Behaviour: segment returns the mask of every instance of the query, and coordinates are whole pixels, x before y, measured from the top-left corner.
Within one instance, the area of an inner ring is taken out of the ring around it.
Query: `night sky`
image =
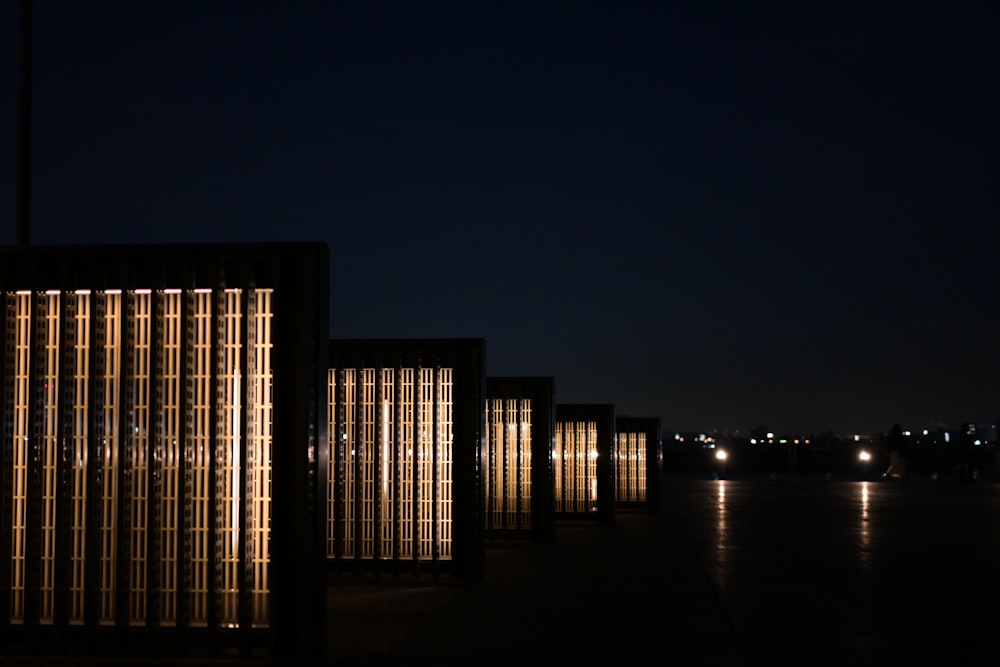
[[[1000,416],[1000,123],[1000,21],[993,3],[797,3],[761,10],[758,3],[588,2],[85,2],[37,0],[34,8],[32,244],[326,241],[331,249],[331,336],[338,338],[483,337],[487,347],[487,375],[554,376],[558,403],[614,403],[618,415],[660,416],[664,430],[748,430],[761,424],[780,432],[868,432],[990,421]],[[0,201],[0,244],[15,244],[20,3],[0,2]]]

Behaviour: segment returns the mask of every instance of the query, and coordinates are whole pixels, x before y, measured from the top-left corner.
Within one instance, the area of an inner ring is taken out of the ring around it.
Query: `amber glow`
[[[271,432],[271,290],[172,289],[96,290],[85,289],[6,292],[4,299],[10,391],[4,399],[12,421],[10,432],[10,618],[15,624],[25,621],[25,558],[28,521],[38,520],[38,621],[47,625],[56,622],[57,572],[66,572],[68,622],[84,623],[92,603],[97,623],[146,625],[155,585],[157,622],[164,627],[177,623],[183,605],[193,626],[207,624],[210,595],[219,595],[222,624],[239,624],[238,595],[248,566],[253,625],[268,626]],[[28,462],[39,460],[38,517],[30,518]],[[245,549],[240,551],[240,522],[246,523]],[[92,585],[88,559],[96,559]],[[37,423],[38,441],[28,440]],[[215,405],[210,381],[216,376]],[[125,604],[117,607],[121,585]]]
[[[617,442],[616,451],[616,497],[618,501],[627,502],[645,502],[647,498],[647,451],[646,432],[617,432],[616,437]]]
[[[486,527],[494,529],[526,529],[531,527],[531,399],[502,398],[486,400],[486,426],[485,459],[483,469],[484,485],[486,496]]]
[[[593,421],[556,421],[555,448],[553,455],[555,512],[580,513],[597,511],[597,423]]]
[[[450,559],[452,554],[452,368],[348,368],[328,371],[328,425],[332,441],[342,443],[331,449],[327,501],[327,556],[332,558],[338,555],[338,545],[346,558]],[[343,499],[337,499],[336,484],[339,456],[343,455]],[[342,530],[342,544],[336,544],[338,522]],[[337,515],[338,501],[342,501],[343,514]]]

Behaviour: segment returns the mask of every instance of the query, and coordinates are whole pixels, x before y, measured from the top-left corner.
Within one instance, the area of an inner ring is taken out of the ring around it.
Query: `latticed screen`
[[[219,594],[219,616],[225,626],[240,623],[238,599],[243,590],[252,604],[252,625],[268,625],[271,482],[271,289],[166,290],[9,292],[5,294],[5,368],[10,369],[3,400],[10,419],[5,438],[10,468],[11,622],[24,623],[29,603],[35,604],[40,623],[53,624],[60,576],[67,582],[69,623],[84,623],[90,586],[96,586],[94,615],[103,624],[114,624],[119,617],[135,625],[147,624],[152,614],[163,627],[178,623],[182,607],[193,627],[209,622],[210,597]],[[26,577],[37,552],[37,600],[27,600]],[[31,498],[38,501],[38,527],[31,527]],[[120,598],[128,608],[116,608]]]
[[[619,501],[626,502],[645,502],[647,498],[647,450],[646,433],[640,432],[618,432],[617,437],[616,496]]]
[[[531,485],[531,399],[499,398],[486,400],[486,458],[483,468],[483,472],[486,500],[486,527],[490,529],[531,529],[532,504]]]
[[[449,368],[331,369],[328,378],[328,414],[331,445],[327,523],[327,557],[425,559],[446,560],[452,557],[453,370]],[[342,497],[338,499],[337,468],[343,470]]]
[[[597,480],[598,434],[597,422],[592,421],[557,421],[555,427],[555,448],[553,455],[555,512],[572,513],[584,513],[597,511]]]

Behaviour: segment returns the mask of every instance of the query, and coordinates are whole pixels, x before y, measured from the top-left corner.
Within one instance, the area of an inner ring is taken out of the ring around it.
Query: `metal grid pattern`
[[[42,492],[40,574],[40,621],[52,623],[55,614],[56,513],[57,507],[56,502],[59,483],[57,465],[59,435],[57,428],[59,393],[59,295],[48,292],[37,301],[36,320],[40,325],[37,329],[37,366],[41,382],[36,389],[36,401],[41,409],[36,412],[35,433],[40,436],[41,484]]]
[[[647,502],[647,451],[646,434],[641,432],[618,432],[616,450],[617,454],[616,469],[616,497],[619,502]]]
[[[97,448],[97,479],[95,484],[100,500],[96,505],[100,559],[99,586],[99,621],[103,624],[112,624],[117,614],[116,586],[118,547],[117,537],[118,513],[119,429],[121,374],[121,292],[96,294],[95,307],[95,367],[104,369],[103,375],[92,382],[95,389],[94,404],[102,407],[95,411],[96,431],[100,438]]]
[[[597,511],[597,460],[598,456],[597,437],[597,423],[593,421],[557,421],[555,450],[553,454],[555,501],[555,511],[566,513],[588,513]]]
[[[532,449],[531,430],[531,399],[496,398],[486,400],[486,461],[484,467],[484,480],[486,499],[486,529],[528,529],[532,528],[531,453]]]
[[[332,558],[447,560],[452,557],[452,368],[363,368],[359,369],[331,369],[328,376],[329,428],[343,455],[343,515],[337,517],[336,488],[336,455],[330,457],[327,524],[327,555]]]
[[[25,611],[25,583],[26,534],[28,483],[29,426],[30,333],[31,325],[31,293],[20,292],[8,297],[7,338],[9,355],[13,352],[9,366],[13,366],[13,390],[8,400],[12,403],[13,413],[11,457],[12,501],[11,577],[10,581],[11,597],[10,617],[13,623],[23,622]]]
[[[241,495],[240,483],[242,416],[242,393],[240,389],[242,378],[242,293],[237,290],[226,290],[222,297],[220,316],[220,335],[219,350],[222,363],[217,372],[218,428],[217,445],[216,508],[217,561],[220,569],[220,620],[224,627],[236,627],[239,622],[240,505]]]
[[[86,584],[85,577],[87,525],[88,447],[89,361],[90,343],[89,339],[90,303],[90,292],[79,292],[66,298],[67,316],[65,320],[66,364],[70,371],[67,378],[68,402],[71,407],[65,416],[70,422],[64,432],[64,438],[70,441],[71,511],[71,545],[70,556],[71,576],[70,623],[83,623],[84,617]]]
[[[146,620],[147,568],[147,530],[149,497],[150,379],[150,363],[151,295],[149,290],[137,290],[127,294],[127,308],[126,333],[128,361],[128,389],[125,408],[129,426],[124,440],[128,483],[128,554],[129,620],[134,625],[144,624]]]
[[[329,253],[323,243],[0,247],[0,326],[5,338],[0,370],[0,650],[6,655],[47,653],[91,658],[212,656],[227,652],[315,659],[324,653],[325,601],[321,494],[326,485],[327,438],[321,393],[329,366]]]
[[[226,290],[213,300],[213,290],[136,290],[13,292],[5,293],[6,367],[14,369],[4,398],[9,415],[10,509],[10,622],[83,624],[90,614],[98,623],[171,626],[181,621],[197,626],[208,623],[213,588],[221,595],[223,624],[240,624],[239,595],[247,596],[253,626],[266,627],[269,622],[269,567],[271,456],[271,290],[255,289],[250,296],[253,336],[245,343],[242,290]],[[226,557],[213,564],[212,534]],[[240,563],[249,570],[248,585],[241,583]],[[242,415],[244,396],[250,397],[250,415]],[[249,348],[246,378],[242,369],[244,347]],[[243,517],[243,495],[252,498]],[[213,406],[212,377],[218,382]],[[218,575],[226,587],[212,585]],[[240,442],[246,418],[246,443]],[[213,498],[217,511],[209,520]],[[213,301],[223,309],[213,314]]]

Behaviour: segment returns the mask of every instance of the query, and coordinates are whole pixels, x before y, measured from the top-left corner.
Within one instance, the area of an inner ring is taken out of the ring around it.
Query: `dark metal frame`
[[[207,628],[190,626],[190,606],[179,602],[177,624],[162,627],[157,616],[159,587],[155,550],[148,551],[148,615],[143,626],[128,623],[128,567],[118,567],[116,618],[112,625],[98,624],[97,562],[101,552],[93,533],[87,533],[84,623],[70,626],[66,610],[68,586],[56,590],[56,614],[52,624],[40,623],[37,602],[26,607],[24,623],[12,623],[10,567],[0,567],[0,652],[7,654],[137,655],[166,656],[238,654],[317,658],[325,654],[326,608],[322,501],[326,480],[327,438],[324,405],[329,333],[329,251],[324,243],[289,243],[279,244],[164,245],[0,248],[0,327],[9,341],[0,359],[3,407],[0,417],[0,562],[10,562],[13,374],[8,293],[13,291],[134,289],[211,288],[220,294],[223,288],[272,288],[272,457],[270,545],[270,618],[267,627],[250,627],[249,565],[242,551],[240,622],[236,628],[222,628],[218,614],[219,562],[215,560],[214,592],[209,596]],[[39,459],[32,455],[29,467],[26,600],[37,599],[40,509]],[[126,563],[129,555],[128,478],[125,437],[119,442],[118,499],[118,563]],[[96,454],[103,416],[97,400],[91,402],[89,451]],[[59,504],[67,503],[68,445],[63,445],[58,464]],[[59,559],[68,562],[69,523],[57,522],[56,548]],[[99,524],[101,510],[96,492],[87,498],[88,531]],[[38,434],[40,416],[38,378],[32,375],[32,430]],[[157,480],[150,457],[150,512],[156,512]],[[181,502],[190,496],[188,465],[181,463]],[[182,565],[178,579],[181,592],[191,586],[189,568]],[[97,489],[102,471],[88,470],[88,489]],[[182,519],[180,545],[189,545],[190,522]],[[72,406],[70,393],[62,392],[59,409],[63,416]],[[118,428],[123,434],[130,424],[123,408]],[[59,561],[56,579],[64,583],[68,573]],[[119,403],[125,406],[128,383],[123,380]],[[181,340],[181,359],[188,359],[186,334]],[[123,358],[123,378],[134,372]],[[39,354],[39,342],[32,335],[33,356]],[[242,419],[242,442],[246,442],[246,418]],[[128,325],[128,313],[123,310],[122,330]],[[245,464],[240,470],[247,484]],[[241,524],[248,510],[244,503]]]
[[[532,408],[531,435],[531,492],[530,525],[498,526],[486,526],[486,539],[519,539],[529,538],[538,543],[552,542],[554,530],[553,473],[552,456],[555,434],[555,378],[543,377],[486,377],[486,399],[530,399]],[[489,452],[484,452],[484,465],[492,469],[507,462],[489,461]],[[503,499],[507,495],[485,488],[487,502],[491,494],[496,492]],[[519,504],[526,502],[519,494],[516,499]]]
[[[556,422],[570,422],[593,421],[597,423],[598,457],[596,470],[597,480],[597,513],[591,513],[567,512],[556,512],[555,516],[557,520],[596,519],[603,522],[610,522],[614,520],[616,501],[615,495],[614,462],[616,448],[615,435],[615,404],[584,403],[564,404],[556,403]]]
[[[660,419],[653,417],[640,417],[618,416],[616,420],[616,437],[623,433],[646,433],[646,485],[647,497],[645,502],[632,502],[617,498],[618,509],[645,507],[652,510],[658,509],[660,503],[662,472],[662,432]]]
[[[331,443],[334,527],[334,554],[328,561],[331,571],[341,577],[348,575],[411,574],[452,575],[462,580],[480,580],[484,571],[482,459],[485,383],[485,343],[484,339],[345,339],[329,341],[329,367],[338,372],[349,369],[453,368],[452,559],[439,559],[436,551],[432,560],[419,560],[416,550],[412,559],[404,560],[401,556],[398,542],[393,544],[393,554],[376,553],[374,558],[364,558],[345,553],[343,533],[346,513],[346,453],[344,439],[338,436],[345,428],[344,395],[337,396],[339,409],[333,420]],[[394,521],[400,522],[399,494],[395,492]],[[383,385],[376,379],[376,403],[381,401]],[[354,517],[356,527],[362,525],[359,515]],[[401,429],[401,418],[394,420],[397,429]],[[401,433],[397,433],[394,442],[402,442]],[[398,406],[401,402],[399,395],[392,402]],[[381,431],[376,431],[376,440],[381,439]],[[380,420],[376,420],[376,430],[381,428]],[[376,525],[380,524],[380,516],[375,516]]]

